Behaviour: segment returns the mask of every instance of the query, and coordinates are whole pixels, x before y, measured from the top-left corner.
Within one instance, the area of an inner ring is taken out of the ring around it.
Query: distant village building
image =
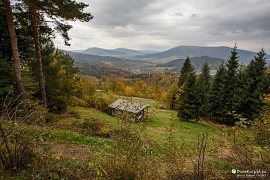
[[[128,120],[132,122],[141,121],[145,119],[146,112],[148,108],[150,105],[142,103],[134,102],[118,99],[118,100],[109,105],[109,106],[111,109],[111,111],[112,115],[117,116],[123,116],[127,118],[128,118]]]

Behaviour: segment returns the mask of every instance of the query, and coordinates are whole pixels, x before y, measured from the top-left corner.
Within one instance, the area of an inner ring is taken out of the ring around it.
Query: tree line
[[[221,65],[217,71],[214,77],[211,76],[208,62],[204,64],[199,75],[197,75],[189,57],[187,57],[181,70],[178,82],[178,91],[174,95],[174,99],[179,99],[174,101],[174,105],[178,111],[178,117],[182,120],[195,120],[197,121],[203,118],[210,118],[218,122],[226,124],[233,124],[241,119],[249,120],[253,120],[258,117],[263,106],[261,98],[264,94],[270,94],[270,76],[269,69],[267,69],[266,54],[263,48],[251,61],[248,66],[239,65],[239,58],[236,45],[235,46],[228,60]]]
[[[102,90],[105,94],[111,94],[109,93],[126,96],[131,96],[151,99],[155,99],[163,104],[163,107],[170,108],[171,104],[171,98],[173,94],[177,91],[177,84],[178,74],[173,72],[165,72],[163,73],[153,73],[136,75],[128,76],[129,77],[118,75],[119,76],[114,75],[102,76],[101,78],[92,76],[81,76],[81,81],[82,79],[84,85],[83,90],[85,94],[93,94],[97,90]]]
[[[70,45],[68,42],[70,39],[68,32],[72,27],[68,22],[77,20],[86,22],[90,21],[93,17],[90,13],[85,13],[84,10],[88,5],[80,2],[80,3],[70,0],[61,1],[55,0],[18,0],[13,4],[8,0],[0,0],[0,80],[0,95],[1,101],[8,96],[14,97],[19,96],[19,100],[26,106],[32,100],[37,100],[41,101],[43,105],[47,107],[51,110],[60,110],[64,109],[69,100],[71,95],[76,94],[76,73],[78,69],[74,67],[73,59],[55,48],[52,40],[55,36],[55,33],[60,33],[63,38],[66,45]]]

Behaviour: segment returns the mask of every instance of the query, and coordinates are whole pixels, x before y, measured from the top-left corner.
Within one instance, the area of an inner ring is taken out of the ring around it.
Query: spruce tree
[[[191,61],[189,57],[187,57],[184,62],[182,68],[180,72],[180,75],[178,83],[178,87],[183,86],[188,77],[191,72],[192,74],[195,69],[193,66]]]
[[[249,90],[248,83],[249,85],[250,81],[245,71],[247,70],[243,68],[245,67],[241,67],[237,76],[237,81],[238,85],[235,91],[234,98],[235,99],[236,99],[234,103],[233,108],[236,113],[237,114],[241,114],[244,118],[245,116],[246,118],[245,113],[248,109],[247,105],[250,103],[250,98],[252,94],[251,93]]]
[[[183,89],[183,86],[186,81],[188,78],[189,74],[194,72],[195,68],[193,66],[191,61],[189,57],[187,57],[184,62],[181,69],[179,78],[177,84],[178,88],[177,86],[177,90],[176,92],[173,96],[173,105],[174,107],[172,108],[178,109],[179,107],[180,100]]]
[[[234,119],[233,117],[229,115],[235,111],[235,106],[234,106],[238,99],[235,95],[237,91],[238,85],[238,79],[237,81],[238,76],[239,68],[237,47],[235,46],[227,63],[226,64],[226,72],[224,80],[225,86],[224,85],[225,100],[224,105],[224,109],[227,113],[228,114],[227,118],[226,123],[231,124],[233,124],[235,120]]]
[[[224,118],[225,114],[226,114],[224,109],[225,99],[225,83],[226,69],[224,63],[218,69],[213,82],[211,86],[209,98],[210,103],[209,104],[210,108],[210,112],[214,120],[224,123]]]
[[[178,111],[178,116],[180,120],[185,120],[185,121],[194,119],[198,120],[198,101],[196,91],[196,76],[193,65],[191,64],[193,71],[190,72],[186,74],[186,78],[187,78],[184,84],[183,92],[182,93],[180,99]]]
[[[210,68],[208,62],[204,63],[202,69],[201,68],[201,73],[198,78],[196,84],[197,95],[199,103],[198,112],[200,117],[205,117],[208,115],[209,109],[209,99],[210,81],[211,77],[210,72]]]
[[[69,55],[65,54],[61,51],[53,49],[55,47],[47,47],[47,52],[43,52],[44,60],[44,72],[47,82],[47,91],[48,103],[49,101],[48,107],[51,112],[60,112],[66,109],[66,108],[70,102],[72,96],[75,96],[79,94],[78,90],[76,87],[80,82],[76,75],[77,71],[78,73],[78,68],[74,67],[74,61]]]
[[[250,63],[242,74],[242,83],[243,87],[240,93],[239,92],[241,98],[237,104],[237,108],[238,112],[242,114],[243,116],[247,118],[252,119],[256,118],[256,116],[258,116],[262,106],[263,105],[260,98],[263,94],[268,92],[269,86],[269,77],[267,77],[266,56],[266,52],[262,49],[254,58]]]

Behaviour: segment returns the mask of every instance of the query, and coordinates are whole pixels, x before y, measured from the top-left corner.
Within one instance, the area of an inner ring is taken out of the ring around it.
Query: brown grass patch
[[[89,148],[89,147],[81,145],[60,144],[52,144],[51,151],[55,159],[60,159],[65,158],[79,162],[85,163],[89,161],[91,155],[91,151]]]

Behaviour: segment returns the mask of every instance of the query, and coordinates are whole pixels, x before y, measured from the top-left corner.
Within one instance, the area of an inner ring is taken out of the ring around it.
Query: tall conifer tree
[[[270,81],[268,76],[267,78],[266,56],[266,52],[262,49],[254,58],[250,63],[242,74],[241,83],[243,87],[242,88],[240,94],[239,102],[236,105],[237,110],[239,114],[241,114],[245,117],[250,119],[254,119],[257,115],[258,116],[262,106],[263,105],[261,101],[260,97],[269,90],[269,83]]]
[[[183,90],[183,86],[188,78],[190,73],[193,73],[195,69],[189,57],[187,57],[184,62],[181,69],[180,74],[178,81],[178,85],[177,83],[178,88],[177,92],[173,95],[173,101],[174,101],[173,103],[175,108],[178,109],[180,101],[180,97]]]
[[[235,95],[237,91],[238,85],[238,79],[237,81],[239,71],[239,67],[237,47],[235,46],[227,63],[226,64],[226,73],[224,79],[225,86],[224,87],[225,99],[224,105],[224,109],[227,113],[228,114],[227,118],[227,122],[225,123],[231,124],[235,121],[233,117],[229,115],[230,114],[234,112],[235,110],[234,106],[238,99]]]
[[[186,79],[184,84],[183,91],[180,97],[180,99],[178,111],[178,116],[180,120],[191,120],[193,119],[198,120],[198,101],[196,91],[196,76],[193,65],[191,63],[191,67],[189,73],[186,74]]]
[[[210,81],[211,77],[210,72],[210,68],[208,62],[204,63],[202,69],[201,68],[201,73],[198,78],[196,83],[197,95],[199,103],[198,112],[200,117],[205,117],[208,115],[209,109],[209,99]]]
[[[218,69],[213,82],[211,86],[209,101],[210,101],[209,106],[210,104],[210,112],[213,117],[215,120],[223,123],[224,121],[224,116],[226,113],[224,109],[225,99],[225,83],[226,69],[224,63]]]
[[[64,39],[66,45],[69,45],[68,40],[70,40],[68,35],[68,31],[73,27],[66,23],[62,22],[56,19],[67,20],[73,20],[88,21],[93,18],[90,13],[83,13],[83,9],[89,5],[82,3],[78,3],[72,0],[65,0],[65,2],[54,0],[49,1],[45,0],[23,0],[28,6],[31,17],[31,24],[33,32],[34,41],[35,47],[35,55],[37,70],[37,74],[40,87],[40,92],[41,98],[44,104],[47,105],[47,101],[44,76],[42,64],[41,50],[41,46],[40,42],[41,40],[40,35],[39,24],[40,16],[44,16],[39,12],[41,11],[51,18],[57,26],[55,29],[60,32]]]
[[[10,0],[3,0],[3,3],[5,8],[7,20],[8,28],[11,44],[13,60],[14,64],[13,63],[15,73],[15,77],[18,90],[20,94],[20,99],[23,101],[27,100],[26,99],[26,93],[21,73],[21,66],[18,48],[17,38],[15,30],[13,14],[12,9],[10,2]],[[24,105],[26,104],[24,103],[23,103]]]
[[[189,57],[187,57],[184,62],[182,68],[180,72],[180,75],[178,83],[178,87],[182,86],[182,84],[183,86],[188,77],[190,73],[193,73],[195,69]]]

